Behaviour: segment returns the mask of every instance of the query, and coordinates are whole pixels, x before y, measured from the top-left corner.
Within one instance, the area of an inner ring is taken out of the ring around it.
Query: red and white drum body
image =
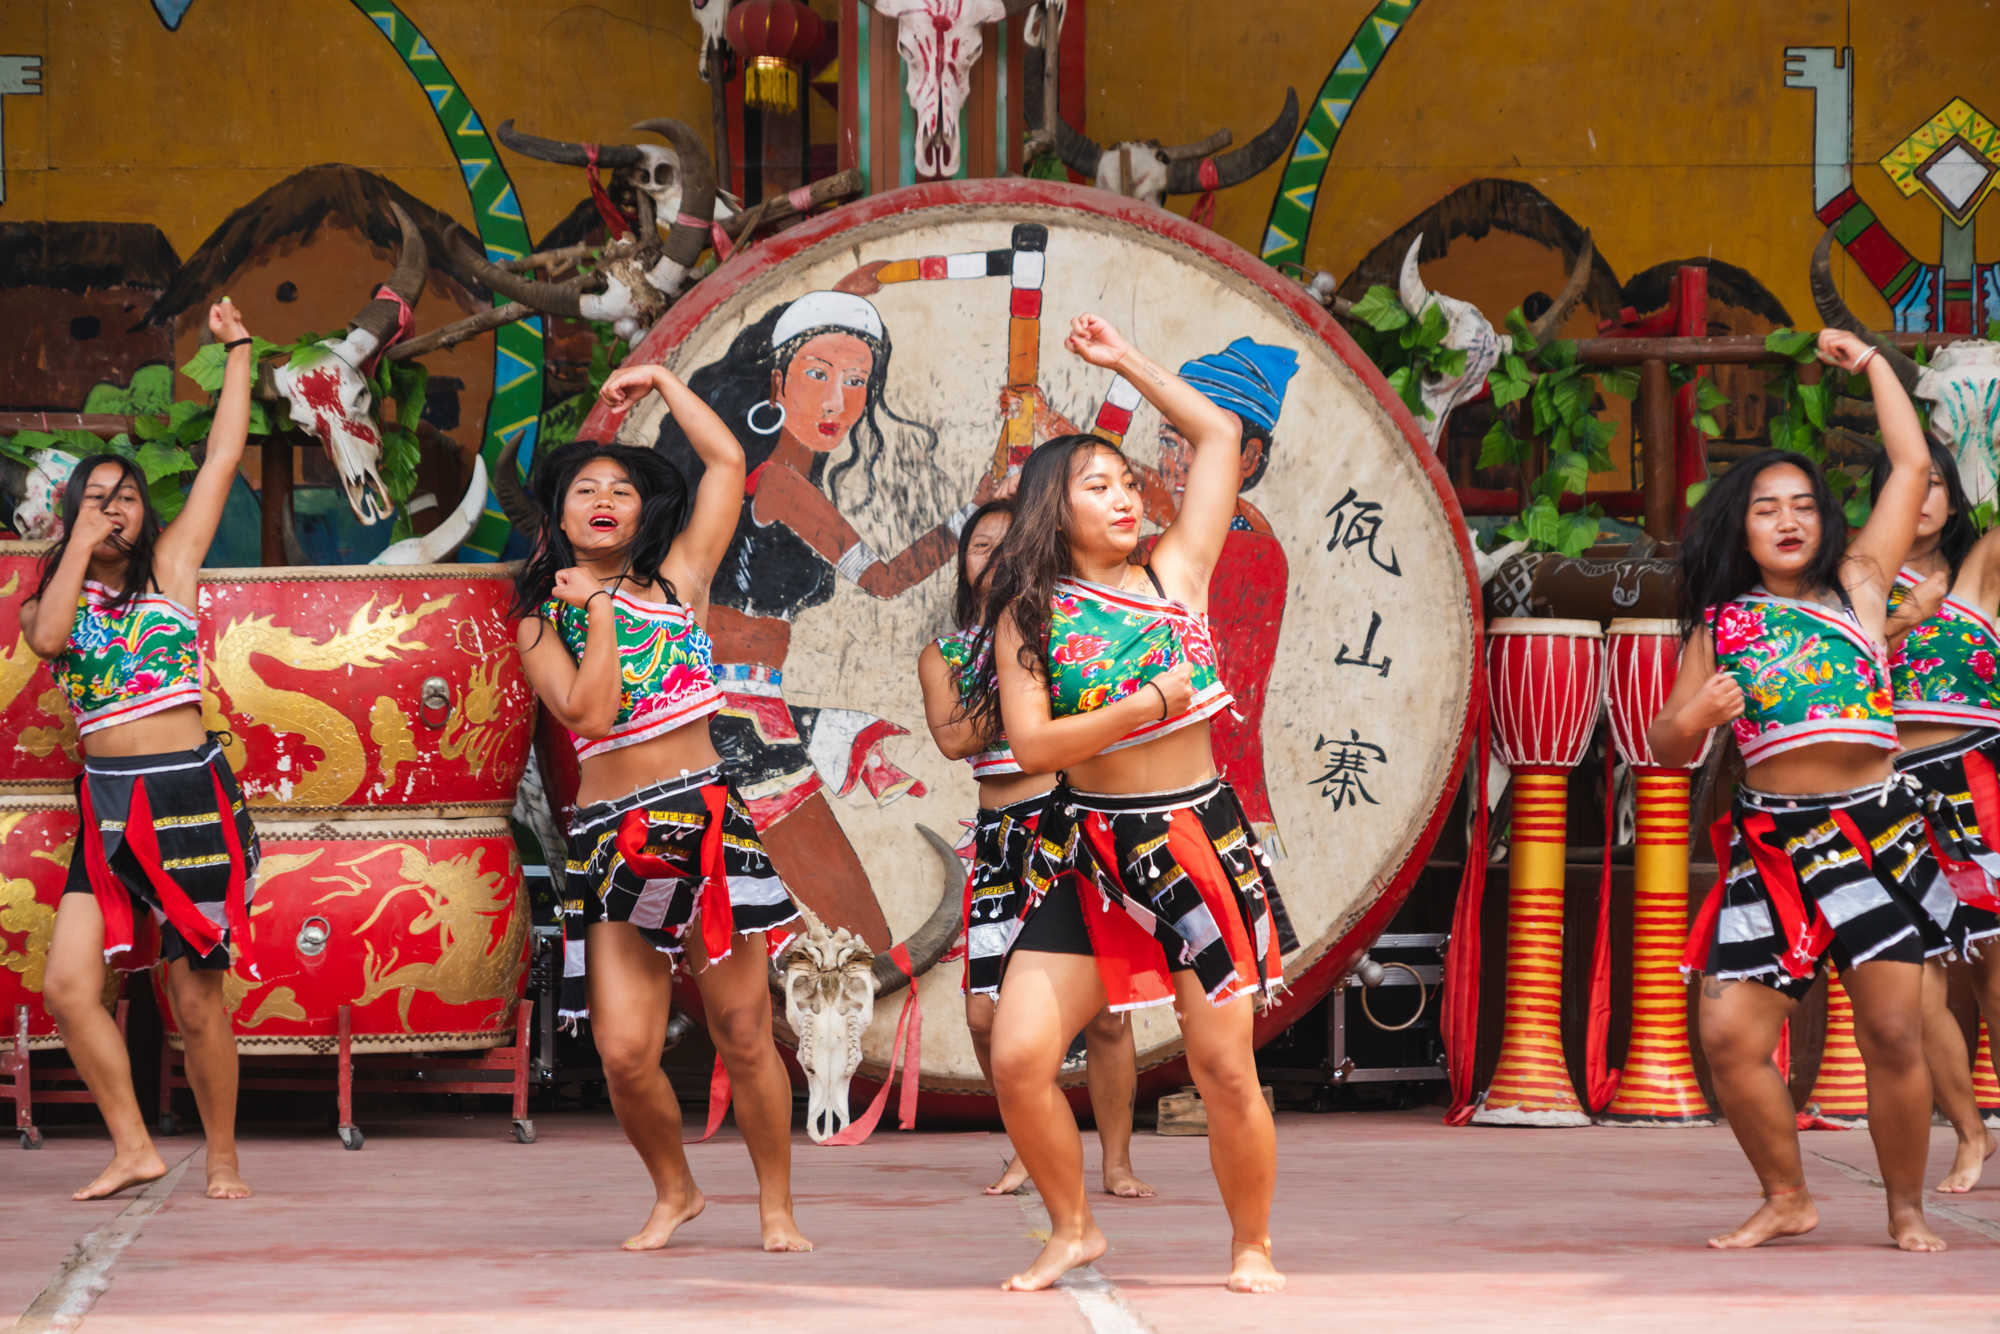
[[[81,763],[80,739],[74,719],[46,664],[29,649],[19,625],[19,607],[33,596],[39,580],[41,555],[52,545],[46,542],[0,542],[0,654],[0,737],[0,792],[68,792]]]
[[[1507,617],[1489,624],[1487,646],[1489,696],[1496,748],[1514,772],[1509,874],[1507,972],[1502,1047],[1492,1082],[1474,1123],[1571,1127],[1591,1123],[1575,1094],[1563,1054],[1561,1014],[1564,871],[1568,772],[1583,759],[1602,700],[1604,665],[1603,637],[1596,622]]]
[[[16,1012],[24,1004],[29,1009],[29,1049],[61,1047],[54,1020],[44,1008],[43,997],[47,954],[75,840],[79,819],[74,799],[67,795],[32,795],[0,794],[0,1052],[12,1052],[17,1031]],[[107,987],[107,1001],[114,1001],[121,989],[123,975],[112,969]]]
[[[1518,772],[1527,769],[1568,770],[1582,761],[1601,705],[1605,661],[1603,633],[1595,622],[1537,618],[1500,618],[1488,624],[1486,650],[1490,710],[1496,751],[1504,763]]]
[[[1662,708],[1676,678],[1683,644],[1677,621],[1649,618],[1613,619],[1605,636],[1607,667],[1605,702],[1612,734],[1621,758],[1632,768],[1660,768],[1647,743],[1647,731]],[[1689,767],[1697,767],[1706,758],[1713,743],[1712,732]]]
[[[349,1006],[354,1050],[363,1052],[455,1050],[494,1046],[512,1040],[514,1012],[525,987],[530,915],[520,864],[506,818],[395,819],[379,814],[373,818],[318,822],[258,821],[263,858],[251,913],[251,934],[263,977],[251,978],[238,965],[224,977],[225,1000],[244,1054],[327,1054],[336,1050],[339,1006]],[[162,1002],[170,1043],[181,1047],[168,1007]]]

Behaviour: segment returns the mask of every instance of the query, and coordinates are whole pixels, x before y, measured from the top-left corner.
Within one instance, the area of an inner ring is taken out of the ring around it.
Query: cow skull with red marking
[[[969,71],[983,51],[982,25],[1003,21],[1028,9],[1035,0],[865,0],[879,15],[898,20],[898,49],[907,68],[906,94],[916,117],[915,166],[918,175],[936,178],[952,177],[959,170],[961,155],[959,116],[969,94]]]

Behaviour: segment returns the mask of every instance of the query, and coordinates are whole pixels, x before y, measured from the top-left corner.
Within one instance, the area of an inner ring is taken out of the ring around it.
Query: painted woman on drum
[[[747,441],[748,481],[726,550],[709,587],[709,621],[726,705],[712,727],[717,745],[778,865],[828,924],[858,930],[878,951],[890,945],[889,929],[860,861],[840,828],[823,788],[847,789],[870,756],[812,744],[819,710],[788,708],[783,695],[783,672],[795,617],[832,599],[839,576],[878,598],[896,598],[950,562],[966,518],[994,492],[984,477],[971,501],[953,511],[948,480],[935,461],[936,431],[897,415],[884,399],[893,352],[889,332],[870,301],[845,291],[819,291],[773,308],[737,336],[725,357],[690,374],[689,387]],[[655,446],[694,483],[705,467],[677,417],[668,417]],[[894,555],[880,556],[863,539],[857,523],[900,544]],[[864,726],[852,730],[875,746],[880,732]]]
[[[977,621],[993,555],[1011,524],[1012,501],[1004,498],[982,505],[968,521],[959,543],[954,613],[958,631],[924,647],[917,668],[929,730],[943,755],[970,763],[980,791],[975,823],[973,865],[966,890],[963,928],[966,938],[966,1019],[977,1063],[991,1082],[990,1040],[1001,968],[1019,923],[1023,864],[1045,796],[1056,784],[1053,773],[1024,774],[1004,740],[986,735],[966,713],[965,700],[987,669],[987,658],[973,656],[983,637]],[[1133,1173],[1130,1156],[1137,1055],[1131,1028],[1106,1007],[1091,1018],[1084,1031],[1089,1095],[1102,1149],[1102,1174],[1105,1193],[1131,1198],[1152,1196],[1155,1189]],[[985,1194],[1012,1194],[1028,1175],[1016,1155]]]
[[[614,1110],[653,1179],[657,1200],[645,1225],[623,1244],[630,1250],[658,1249],[705,1207],[682,1150],[680,1109],[661,1065],[676,962],[685,957],[737,1100],[739,1122],[759,1180],[762,1244],[767,1251],[810,1250],[794,1221],[790,1188],[791,1086],[772,1042],[766,932],[799,916],[760,844],[741,796],[723,774],[708,722],[723,701],[712,675],[707,589],[735,526],[744,473],[743,452],[727,426],[671,373],[654,365],[616,371],[600,391],[604,403],[621,410],[657,390],[706,466],[691,499],[680,474],[654,451],[580,441],[554,450],[537,466],[533,496],[541,517],[537,545],[516,583],[520,649],[528,676],[551,715],[572,733],[581,766],[561,908],[568,947],[583,947],[590,1020]]]
[[[71,475],[63,505],[64,536],[46,556],[36,594],[20,610],[27,647],[50,663],[81,731],[86,764],[77,782],[80,825],[48,952],[44,1000],[114,1139],[113,1162],[74,1199],[99,1199],[162,1176],[167,1169],[149,1137],[135,1097],[124,1036],[103,1006],[107,965],[131,971],[151,966],[141,919],[157,922],[170,1002],[186,1045],[186,1066],[207,1140],[207,1197],[247,1198],[233,1135],[239,1061],[223,986],[234,947],[247,973],[257,976],[247,916],[258,863],[257,835],[221,745],[204,727],[198,661],[197,576],[215,534],[246,443],[254,365],[251,344],[234,305],[225,300],[209,311],[209,328],[227,347],[225,375],[203,461],[177,517],[162,527],[145,478],[134,463],[110,453],[83,458]]]
[[[1884,637],[1888,594],[1917,529],[1930,475],[1930,457],[1912,403],[1878,350],[1851,334],[1829,329],[1819,336],[1819,357],[1845,373],[1866,369],[1892,468],[1871,517],[1850,543],[1843,512],[1818,469],[1795,454],[1767,450],[1733,465],[1710,489],[1690,517],[1681,554],[1685,646],[1675,684],[1647,736],[1659,764],[1686,766],[1711,728],[1730,724],[1748,769],[1732,806],[1727,863],[1691,931],[1683,968],[1703,974],[1698,1026],[1722,1110],[1758,1177],[1765,1201],[1740,1227],[1710,1239],[1712,1248],[1741,1248],[1812,1230],[1819,1219],[1804,1179],[1792,1101],[1770,1054],[1820,968],[1831,958],[1853,1000],[1857,1040],[1867,1068],[1870,1129],[1886,1186],[1890,1234],[1904,1251],[1943,1250],[1924,1220],[1922,1189],[1933,1094],[1923,1049],[1921,995],[1925,958],[1952,948],[1956,898],[1927,846],[1922,808],[1890,762],[1897,742]]]
[[[1004,732],[1023,771],[1058,773],[1023,873],[1029,902],[1004,964],[990,1057],[1006,1130],[1048,1205],[1051,1238],[1034,1263],[1002,1286],[1039,1290],[1106,1249],[1085,1197],[1078,1127],[1054,1082],[1070,1040],[1096,1012],[1172,1003],[1180,1015],[1190,1070],[1209,1114],[1209,1150],[1231,1223],[1231,1289],[1270,1292],[1284,1283],[1271,1261],[1268,1222],[1276,1169],[1273,1119],[1260,1093],[1252,1043],[1253,997],[1283,977],[1269,902],[1268,864],[1213,759],[1208,718],[1228,707],[1205,617],[1210,581],[1235,512],[1240,460],[1237,418],[1130,347],[1110,324],[1088,313],[1073,320],[1066,347],[1088,362],[1124,376],[1177,428],[1194,452],[1180,512],[1153,549],[1150,567],[1131,566],[1145,505],[1124,455],[1093,435],[1060,436],[1035,450],[1023,467],[1013,523],[997,555],[982,623],[993,629],[996,676],[974,695],[970,715],[990,736]],[[1075,848],[1073,864],[1050,850]]]

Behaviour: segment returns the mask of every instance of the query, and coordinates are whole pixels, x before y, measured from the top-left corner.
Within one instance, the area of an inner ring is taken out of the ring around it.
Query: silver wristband
[[[964,528],[981,506],[976,502],[968,502],[946,520],[946,526],[955,540],[962,536]]]
[[[843,553],[836,565],[836,569],[839,574],[857,585],[867,570],[880,562],[880,558],[863,541],[858,541]]]

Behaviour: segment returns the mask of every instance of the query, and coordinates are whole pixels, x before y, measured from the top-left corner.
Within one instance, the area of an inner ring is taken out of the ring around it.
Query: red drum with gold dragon
[[[0,794],[0,1022],[0,1052],[12,1052],[17,1031],[17,1007],[28,1007],[29,1049],[61,1047],[56,1025],[42,1004],[46,960],[79,822],[75,801],[66,795],[28,795]],[[116,1001],[123,979],[115,972],[107,984],[106,1003]]]
[[[50,544],[45,542],[0,542],[0,642],[0,736],[0,791],[67,791],[81,764],[80,740],[74,719],[47,666],[29,650],[19,624],[19,606],[33,595],[39,579],[39,560]],[[3,868],[7,876],[21,875],[21,869],[10,863]]]

